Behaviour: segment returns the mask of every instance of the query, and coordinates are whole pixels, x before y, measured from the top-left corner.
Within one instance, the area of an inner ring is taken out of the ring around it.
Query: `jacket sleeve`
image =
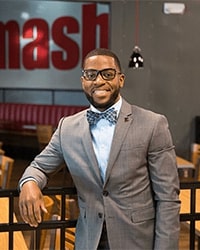
[[[159,115],[155,123],[149,147],[148,157],[150,178],[152,183],[152,187],[156,204],[156,213],[155,236],[155,242],[154,249],[158,250],[162,249],[163,250],[167,249],[169,250],[178,249],[179,235],[180,226],[179,223],[179,212],[180,208],[179,193],[179,180],[176,161],[176,156],[170,132],[168,126],[167,119],[163,116]]]
[[[64,161],[60,143],[60,132],[62,125],[63,119],[60,120],[60,121],[57,129],[53,135],[49,143],[45,149],[38,155],[37,155],[27,168],[25,170],[18,184],[18,189],[20,190],[22,185],[27,181],[29,180],[33,180],[37,182],[38,186],[42,189],[46,186],[50,175],[56,172]]]

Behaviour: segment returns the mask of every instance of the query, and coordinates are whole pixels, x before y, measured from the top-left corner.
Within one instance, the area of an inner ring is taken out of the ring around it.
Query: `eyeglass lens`
[[[104,69],[99,71],[97,70],[83,70],[83,75],[86,80],[92,81],[96,80],[96,79],[99,73],[103,79],[106,80],[110,80],[114,79],[116,74],[116,70],[114,69]]]

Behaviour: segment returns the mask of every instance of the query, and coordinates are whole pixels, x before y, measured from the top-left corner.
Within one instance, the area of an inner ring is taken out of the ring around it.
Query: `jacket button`
[[[98,217],[101,218],[103,217],[103,214],[102,213],[98,213]]]
[[[109,192],[108,194],[108,191],[104,190],[103,192],[103,196],[108,196]]]

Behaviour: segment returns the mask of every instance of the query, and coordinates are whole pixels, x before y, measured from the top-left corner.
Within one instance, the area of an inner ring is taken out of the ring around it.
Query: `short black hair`
[[[88,58],[93,56],[100,55],[108,56],[114,58],[115,62],[121,72],[121,65],[118,57],[115,53],[108,49],[104,48],[97,48],[93,50],[88,53],[85,57],[83,61],[83,63],[82,67],[84,68],[85,62]]]

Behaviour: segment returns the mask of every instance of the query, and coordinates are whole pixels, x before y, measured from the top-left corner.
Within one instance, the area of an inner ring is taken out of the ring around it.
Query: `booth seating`
[[[86,106],[64,105],[55,105],[35,104],[13,103],[0,103],[0,139],[3,143],[3,148],[8,154],[10,156],[14,158],[18,157],[23,158],[30,159],[41,150],[38,134],[38,125],[44,125],[52,127],[53,132],[58,124],[59,120],[63,117],[69,116],[74,114],[88,107]]]
[[[40,124],[45,125],[52,125],[54,129],[58,124],[59,119],[64,116],[68,116],[76,113],[86,108],[85,106],[80,106],[60,105],[56,105],[34,104],[12,103],[0,103],[0,132],[4,131],[15,132],[36,132],[36,125]]]

